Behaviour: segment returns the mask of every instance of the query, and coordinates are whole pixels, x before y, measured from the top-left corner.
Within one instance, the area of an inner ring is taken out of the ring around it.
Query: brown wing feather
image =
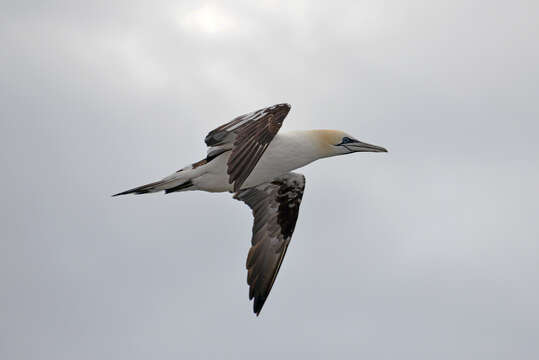
[[[215,129],[208,134],[205,139],[206,144],[210,147],[207,153],[211,153],[225,149],[231,149],[232,151],[227,164],[228,167],[227,172],[229,176],[229,183],[234,184],[234,191],[237,192],[243,183],[248,177],[265,151],[272,140],[279,130],[290,109],[290,104],[278,104],[273,106],[261,109],[248,114],[242,115],[223,125]]]
[[[278,177],[269,183],[242,190],[233,197],[244,202],[252,209],[254,217],[252,240],[246,263],[246,267],[248,271],[247,281],[250,287],[249,298],[254,300],[253,308],[255,313],[259,314],[270,292],[283,260],[298,218],[299,209],[305,185],[305,177],[300,174],[291,173]]]

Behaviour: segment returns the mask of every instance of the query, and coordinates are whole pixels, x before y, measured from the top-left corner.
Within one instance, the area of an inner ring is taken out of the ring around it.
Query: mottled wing
[[[229,183],[234,184],[234,190],[236,193],[252,171],[272,140],[279,130],[290,109],[290,104],[278,104],[273,106],[261,109],[248,114],[242,115],[223,125],[210,132],[205,139],[206,145],[209,147],[208,152],[208,157],[210,158],[225,151],[232,150],[227,165],[227,172],[229,176]]]
[[[276,178],[270,183],[262,184],[256,187],[245,189],[235,194],[235,198],[244,202],[253,210],[254,222],[252,232],[252,245],[248,254],[246,266],[248,271],[247,282],[250,287],[249,298],[254,299],[253,310],[258,316],[270,292],[284,257],[298,218],[299,209],[305,186],[305,178],[302,174],[290,173]]]

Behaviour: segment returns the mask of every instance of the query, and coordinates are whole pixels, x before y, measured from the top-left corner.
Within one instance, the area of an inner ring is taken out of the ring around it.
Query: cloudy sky
[[[2,202],[0,209],[0,359],[329,359],[529,359],[539,356],[539,223],[539,142],[539,4],[536,0],[496,1],[477,0],[337,1],[43,1],[5,2],[0,13],[0,147]],[[307,176],[307,187],[296,231],[277,281],[259,319],[254,316],[249,302],[244,265],[250,239],[250,209],[227,194],[189,193],[113,198],[109,195],[159,178],[205,156],[203,138],[208,131],[242,113],[286,100],[293,107],[282,129],[337,128],[389,149],[389,154],[359,154],[323,160],[300,171]]]

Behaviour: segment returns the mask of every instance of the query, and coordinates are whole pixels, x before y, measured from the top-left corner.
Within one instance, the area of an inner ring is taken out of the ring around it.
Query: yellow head
[[[357,152],[388,152],[385,148],[378,146],[365,143],[358,140],[346,133],[338,130],[313,130],[313,134],[316,138],[321,146],[321,153],[328,157],[331,156],[342,155]]]

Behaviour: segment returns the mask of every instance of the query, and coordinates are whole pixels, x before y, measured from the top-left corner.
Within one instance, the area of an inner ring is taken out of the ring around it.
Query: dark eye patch
[[[347,144],[353,142],[353,140],[348,137],[344,137],[342,140],[342,144]]]

